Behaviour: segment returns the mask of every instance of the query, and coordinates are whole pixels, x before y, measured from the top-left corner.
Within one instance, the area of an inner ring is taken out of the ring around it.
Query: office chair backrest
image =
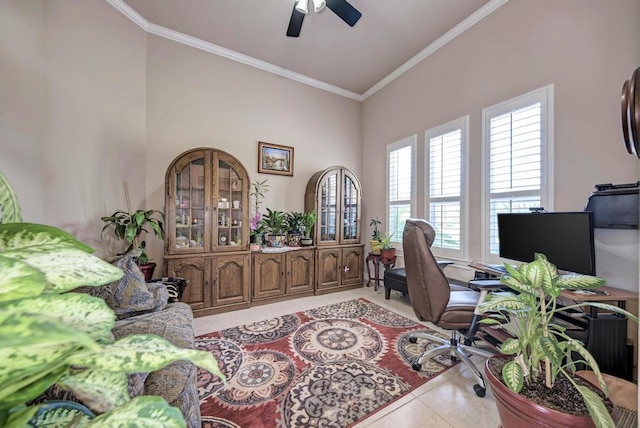
[[[447,305],[450,297],[450,287],[446,277],[438,265],[430,249],[435,237],[435,229],[424,219],[408,219],[403,230],[403,252],[405,264],[407,285],[410,299],[416,316],[422,321],[437,322]]]

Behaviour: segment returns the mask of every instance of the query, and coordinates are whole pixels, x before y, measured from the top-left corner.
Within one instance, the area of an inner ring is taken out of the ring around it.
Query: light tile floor
[[[470,371],[461,363],[456,366],[440,375],[383,409],[357,424],[354,428],[415,427],[474,427],[478,428],[497,427],[499,423],[494,397],[489,388],[484,398],[477,397],[472,389],[476,381]],[[392,292],[390,300],[384,300],[384,288],[363,288],[353,290],[309,297],[254,307],[247,309],[198,318],[194,320],[195,335],[199,335],[262,320],[324,305],[362,297],[418,322],[408,299],[397,292]],[[471,358],[483,372],[484,359],[475,356]],[[436,328],[428,323],[423,323],[431,328]]]

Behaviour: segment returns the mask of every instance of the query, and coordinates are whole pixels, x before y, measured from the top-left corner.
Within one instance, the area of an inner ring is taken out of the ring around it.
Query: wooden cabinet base
[[[313,291],[295,294],[291,294],[280,296],[270,298],[266,298],[258,300],[254,300],[251,302],[251,306],[257,306],[285,301],[296,299],[298,298],[309,297],[314,295]]]
[[[201,317],[233,311],[244,309],[247,309],[251,307],[251,302],[245,302],[241,303],[220,306],[203,308],[201,309],[193,309],[193,317]]]
[[[316,290],[316,295],[321,295],[338,292],[354,289],[363,287],[363,283],[359,283],[361,284],[352,284],[325,288]]]

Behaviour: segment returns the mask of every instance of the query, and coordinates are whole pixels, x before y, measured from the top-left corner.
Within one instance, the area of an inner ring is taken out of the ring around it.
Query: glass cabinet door
[[[343,213],[343,240],[355,240],[359,239],[359,199],[359,192],[355,182],[349,175],[345,173],[343,184],[344,184],[342,197],[344,210]]]
[[[334,171],[325,177],[321,183],[320,188],[318,205],[320,209],[319,210],[318,224],[319,228],[319,239],[323,242],[330,242],[338,240],[337,232],[338,232],[339,209],[338,204],[338,187],[339,171]]]
[[[195,250],[200,249],[204,250],[205,244],[205,162],[204,158],[199,158],[188,163],[181,169],[177,173],[175,179],[175,202],[176,206],[174,224],[175,235],[173,241],[176,249],[188,249]]]
[[[214,233],[215,241],[211,244],[215,247],[241,246],[245,243],[248,243],[248,236],[243,236],[243,204],[244,198],[243,192],[244,184],[240,174],[228,163],[219,158],[217,162],[218,179],[217,186],[218,194],[214,196],[214,203],[217,204],[216,233]]]

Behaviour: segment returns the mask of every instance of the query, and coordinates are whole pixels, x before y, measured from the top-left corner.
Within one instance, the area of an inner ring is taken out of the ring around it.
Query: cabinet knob
[[[206,280],[204,282],[204,286],[206,289],[209,285],[209,282],[210,281]]]

